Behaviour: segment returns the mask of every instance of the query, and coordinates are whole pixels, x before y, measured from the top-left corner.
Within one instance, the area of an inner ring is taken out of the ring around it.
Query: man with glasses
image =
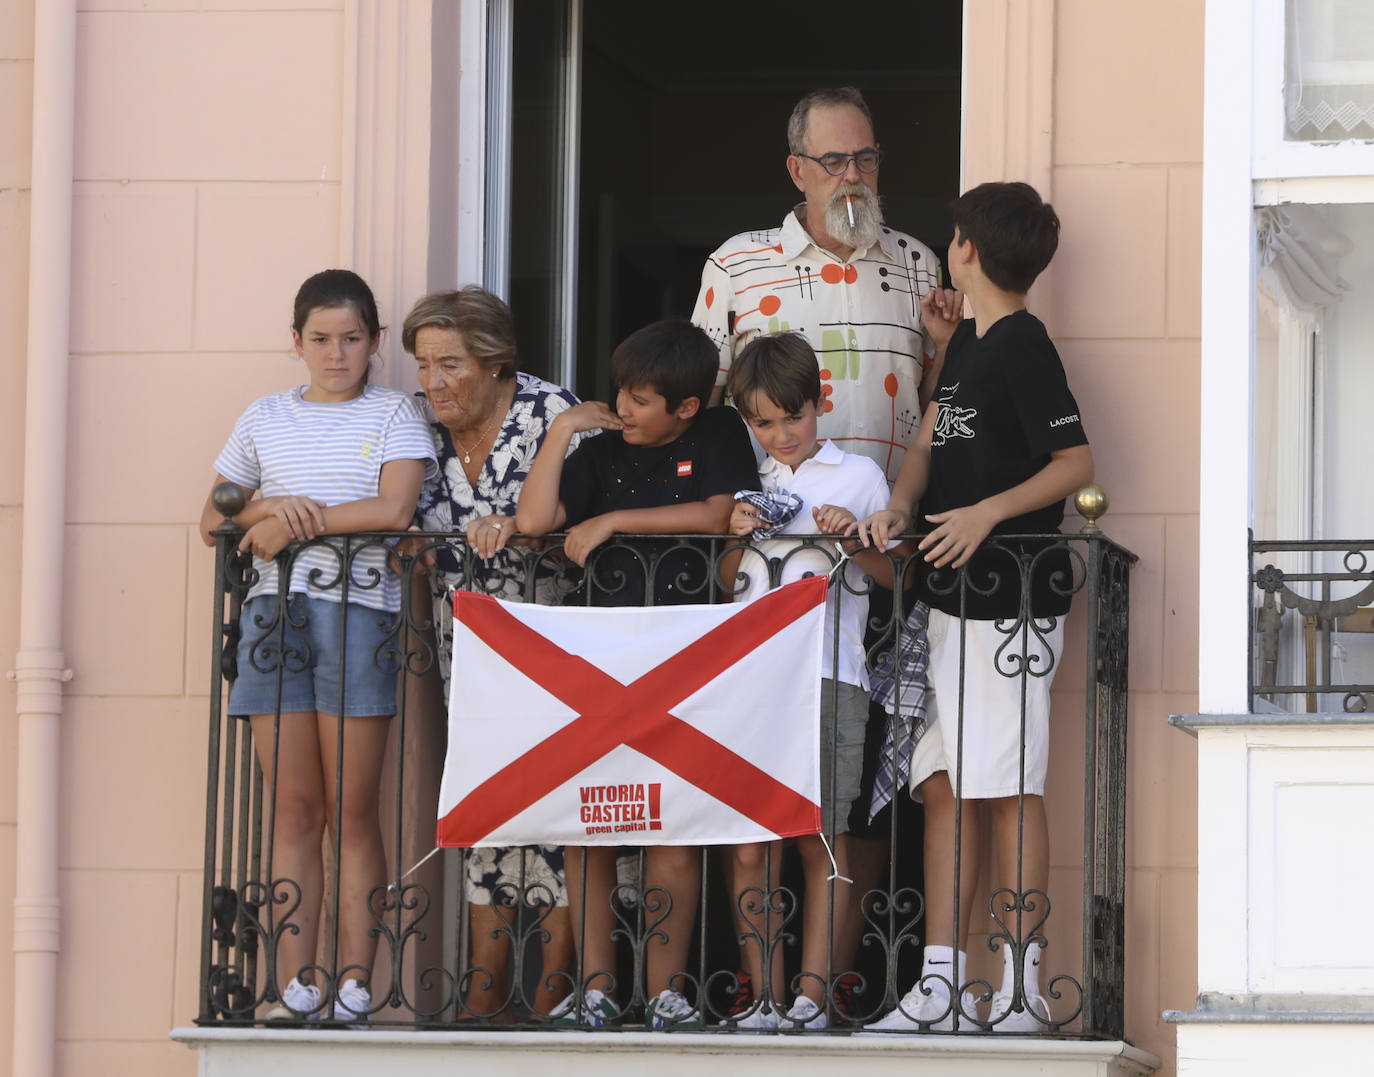
[[[777,228],[737,235],[718,248],[706,263],[693,318],[720,348],[720,371],[711,403],[719,403],[732,359],[755,334],[789,330],[803,334],[818,353],[825,399],[817,433],[845,450],[870,456],[893,481],[935,383],[934,344],[922,326],[918,302],[938,283],[938,260],[927,245],[885,226],[877,193],[878,170],[883,157],[873,133],[871,114],[858,89],[845,87],[812,91],[795,106],[788,124],[788,172],[804,198]]]

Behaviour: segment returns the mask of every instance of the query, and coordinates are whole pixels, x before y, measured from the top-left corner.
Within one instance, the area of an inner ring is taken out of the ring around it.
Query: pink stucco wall
[[[1159,1018],[1165,1008],[1192,1009],[1196,999],[1196,742],[1165,724],[1168,715],[1196,710],[1198,615],[1197,599],[1203,15],[1202,0],[1100,4],[1094,0],[1057,0],[1053,170],[1054,200],[1062,219],[1064,241],[1051,271],[1054,302],[1049,327],[1060,347],[1093,440],[1098,478],[1113,497],[1104,530],[1141,556],[1132,576],[1127,918],[1127,1037],[1165,1058],[1163,1073],[1173,1073],[1174,1029]],[[1071,873],[1078,853],[1067,847],[1053,857]],[[1162,78],[1156,61],[1167,55],[1169,74]]]
[[[79,22],[68,489],[67,558],[67,663],[74,671],[63,724],[62,929],[59,1072],[191,1074],[196,1059],[165,1034],[195,1015],[210,561],[193,528],[223,435],[248,399],[292,383],[298,369],[287,349],[288,300],[304,275],[341,257],[344,31],[341,2],[246,0],[85,0]],[[1165,725],[1167,714],[1195,708],[1202,0],[1056,0],[1051,191],[1065,228],[1041,310],[1065,357],[1113,504],[1104,529],[1142,556],[1133,578],[1127,1036],[1173,1063],[1173,1031],[1158,1019],[1164,1007],[1190,1008],[1195,994],[1196,795],[1194,743]],[[0,590],[0,659],[11,665],[17,642],[33,0],[0,3],[0,479],[0,558],[12,582]],[[14,692],[0,697],[0,1041],[9,1043],[13,984],[9,902],[14,892]],[[1060,680],[1055,769],[1072,788],[1080,787],[1081,681],[1070,667]],[[1054,844],[1053,901],[1072,909],[1081,882],[1081,848],[1071,837]],[[1050,803],[1057,834],[1081,834],[1080,806],[1070,798]]]

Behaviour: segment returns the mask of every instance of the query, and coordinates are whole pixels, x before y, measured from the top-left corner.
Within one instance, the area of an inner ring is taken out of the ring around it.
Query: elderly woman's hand
[[[469,545],[479,558],[488,559],[504,548],[516,531],[514,517],[495,514],[482,517],[469,522],[466,529],[466,538]]]

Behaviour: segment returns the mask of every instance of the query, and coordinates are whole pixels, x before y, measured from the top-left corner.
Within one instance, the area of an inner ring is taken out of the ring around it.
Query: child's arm
[[[309,539],[323,532],[325,504],[306,497],[291,495],[253,499],[254,490],[235,483],[247,499],[245,508],[230,521],[240,529],[247,530],[269,516],[278,516],[295,539]],[[203,508],[200,523],[200,535],[207,546],[214,546],[213,532],[221,523],[223,518],[213,504],[214,491],[220,484],[232,481],[217,473]]]
[[[939,525],[919,543],[919,548],[925,552],[925,560],[940,568],[950,564],[956,568],[965,564],[995,526],[1004,520],[1030,512],[1061,500],[1092,480],[1094,469],[1091,450],[1087,443],[1051,452],[1051,461],[1032,477],[1012,488],[969,506],[927,516],[927,521]]]
[[[731,493],[712,495],[705,500],[658,507],[617,510],[589,518],[568,531],[564,547],[565,554],[578,565],[584,565],[590,552],[617,533],[645,534],[704,533],[724,533],[728,529],[735,501]],[[522,492],[521,507],[525,501]]]
[[[874,513],[853,525],[862,545],[883,548],[909,528],[913,509],[927,487],[930,462],[930,450],[938,408],[933,406],[926,409],[920,428],[908,448],[885,510]]]
[[[964,296],[958,289],[945,289],[936,287],[924,296],[920,303],[922,322],[925,328],[936,344],[936,350],[931,362],[924,370],[918,388],[918,401],[923,413],[929,409],[943,364],[948,343],[963,316]]]
[[[812,509],[818,533],[852,537],[840,539],[839,544],[844,552],[851,555],[854,561],[865,574],[871,577],[881,586],[891,590],[895,576],[894,564],[883,551],[873,546],[864,545],[861,539],[852,536],[859,523],[852,511],[841,506],[826,504]]]
[[[729,534],[743,538],[753,533],[762,523],[755,508],[746,501],[738,500],[734,502],[728,525]],[[741,546],[722,555],[718,567],[718,573],[721,584],[728,591],[733,592],[737,585],[736,581],[745,549]]]
[[[299,535],[288,521],[286,511],[269,510],[255,523],[251,524],[239,545],[240,551],[250,551],[259,558],[270,559],[294,539],[333,534],[346,534],[368,531],[404,530],[411,522],[424,478],[426,461],[422,459],[392,459],[383,464],[379,475],[378,495],[331,506],[319,506],[319,525],[312,534]],[[303,498],[262,499],[277,502],[309,502]],[[236,521],[249,513],[247,509]]]
[[[570,408],[557,415],[549,427],[523,484],[516,510],[516,528],[521,534],[533,536],[543,535],[561,528],[568,516],[559,495],[564,462],[573,438],[577,433],[597,429],[621,429],[623,425],[612,409],[602,402],[588,401]]]

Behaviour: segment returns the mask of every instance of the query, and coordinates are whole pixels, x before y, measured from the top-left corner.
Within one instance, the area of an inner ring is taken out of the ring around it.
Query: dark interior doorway
[[[778,226],[799,197],[786,172],[786,123],[795,101],[817,86],[855,85],[865,93],[886,158],[879,182],[888,222],[943,253],[951,235],[948,204],[958,194],[963,0],[891,0],[859,7],[808,0],[782,4],[705,0],[684,4],[618,0],[581,0],[581,52],[568,57],[573,0],[518,0],[512,6],[510,301],[515,314],[522,368],[554,381],[563,332],[561,244],[567,232],[562,195],[567,159],[576,160],[576,300],[571,321],[576,374],[572,388],[582,399],[608,399],[610,350],[630,332],[658,318],[691,316],[707,255],[735,233]],[[713,851],[706,915],[714,948],[707,967],[729,970],[738,955],[717,851]],[[920,809],[902,797],[891,888],[920,891]],[[886,966],[876,932],[867,932],[855,961],[866,982],[858,1012],[870,1012],[881,1004]],[[577,152],[568,155],[566,91],[570,62],[580,74]],[[901,984],[913,982],[919,968],[920,950],[906,946],[899,955]],[[794,850],[787,850],[784,882],[796,893],[801,888]],[[789,976],[796,971],[795,945],[787,958]],[[872,884],[888,890],[887,873]],[[888,833],[885,814],[875,829]]]
[[[962,1],[946,0],[917,4],[904,0],[857,7],[802,0],[783,5],[701,0],[689,5],[622,0],[585,0],[582,10],[575,391],[584,398],[606,398],[610,350],[629,332],[657,318],[690,316],[706,256],[733,233],[778,225],[798,197],[785,170],[787,119],[794,102],[813,87],[852,84],[863,90],[873,113],[878,140],[887,153],[880,181],[888,222],[943,252],[950,234],[947,204],[958,192]],[[546,213],[558,158],[542,149],[556,132],[556,112],[548,104],[566,8],[556,0],[522,0],[515,5],[511,292],[525,368],[548,377],[552,290]]]

